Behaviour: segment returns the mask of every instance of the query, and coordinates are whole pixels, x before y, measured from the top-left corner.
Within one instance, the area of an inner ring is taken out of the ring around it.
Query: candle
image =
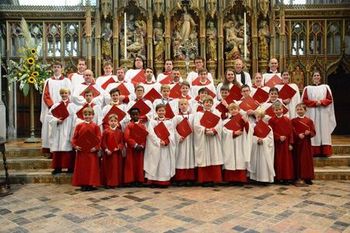
[[[127,24],[126,19],[127,21],[126,16],[126,12],[124,12],[124,58],[126,61],[127,57]]]
[[[247,23],[246,16],[246,12],[244,12],[244,58],[246,61],[247,57]]]

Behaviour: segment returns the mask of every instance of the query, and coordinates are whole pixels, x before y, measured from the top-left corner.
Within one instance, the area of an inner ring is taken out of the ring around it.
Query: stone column
[[[285,7],[281,6],[280,17],[280,62],[280,69],[281,71],[289,67],[287,65],[286,62],[286,44],[285,21],[285,13],[284,8]]]
[[[1,76],[0,85],[0,140],[2,139],[6,139],[6,108],[2,100],[2,83],[1,81],[3,77],[2,78],[1,67],[2,59],[1,49],[0,51],[0,78]]]
[[[113,33],[113,57],[114,73],[119,66],[120,66],[119,61],[119,29],[118,12],[118,1],[116,0],[114,0],[113,7],[113,28],[112,26]]]
[[[251,66],[252,74],[252,78],[253,78],[255,73],[258,72],[259,68],[258,67],[258,53],[259,49],[258,38],[258,25],[257,21],[258,13],[256,2],[257,1],[253,1],[253,11],[251,17],[251,23],[252,47],[252,52],[251,50],[252,58],[252,68]]]
[[[218,37],[217,56],[218,67],[217,72],[217,78],[219,79],[224,76],[225,69],[224,68],[224,39],[223,20],[224,14],[222,5],[223,7],[222,1],[219,1],[219,6],[217,16],[217,33]]]
[[[100,13],[99,0],[97,0],[96,3],[96,9],[95,26],[96,24],[95,33],[95,77],[97,77],[101,75],[101,58],[102,60],[101,51],[101,18]]]
[[[147,9],[148,14],[147,19],[147,40],[146,38],[147,44],[147,52],[146,56],[147,62],[147,66],[153,67],[153,21],[152,6],[152,2],[149,0],[147,6],[148,11]],[[155,70],[154,73],[156,73]]]
[[[86,11],[85,18],[86,22],[85,25],[86,43],[87,49],[87,65],[91,70],[92,64],[92,49],[91,38],[92,34],[91,19],[91,8],[92,7],[88,6]]]

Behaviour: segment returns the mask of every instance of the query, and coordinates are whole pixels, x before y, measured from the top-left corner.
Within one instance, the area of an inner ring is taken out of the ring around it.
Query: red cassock
[[[100,186],[99,158],[98,157],[97,152],[92,152],[82,150],[84,151],[78,151],[76,155],[75,167],[73,176],[72,181],[72,186]],[[101,134],[100,129],[94,122],[88,123],[84,122],[77,125],[72,140],[72,144],[74,148],[77,144],[81,144],[80,140],[82,140],[82,135],[88,131],[92,132],[97,138],[100,143],[101,139]],[[95,147],[97,149],[101,148],[99,142]]]
[[[313,121],[307,117],[301,118],[297,117],[292,119],[292,123],[294,135],[294,146],[293,150],[295,161],[295,166],[296,178],[305,180],[309,180],[314,179],[313,151],[312,150],[311,139],[315,134],[315,129]],[[306,135],[302,140],[299,136],[300,133],[305,133],[297,129],[301,127],[299,126],[305,125],[309,127],[310,135]]]
[[[294,179],[294,171],[292,151],[289,150],[289,145],[293,143],[293,131],[291,122],[288,117],[283,116],[279,118],[275,116],[269,120],[269,124],[273,130],[274,135],[275,153],[274,165],[276,176],[275,175],[276,180],[290,180]],[[280,140],[280,136],[286,136],[286,140],[282,142]]]
[[[122,184],[123,178],[123,163],[122,150],[124,147],[124,138],[123,134],[120,129],[114,129],[108,128],[103,131],[102,138],[101,146],[104,153],[102,159],[101,168],[101,172],[102,184],[110,186],[118,186]],[[107,149],[113,153],[109,155],[105,152]]]
[[[141,137],[137,138],[134,136],[144,134],[146,130],[146,126],[141,123],[130,122],[126,127],[124,131],[124,138],[127,146],[126,151],[126,156],[124,166],[124,183],[141,182],[142,184],[145,180],[144,175],[144,150],[139,151],[135,150],[135,144],[141,145],[145,148],[146,141],[146,137]]]
[[[51,165],[53,169],[68,168],[66,169],[72,170],[74,167],[75,160],[75,156],[74,152],[70,151],[55,151],[57,152],[52,152],[52,165]]]

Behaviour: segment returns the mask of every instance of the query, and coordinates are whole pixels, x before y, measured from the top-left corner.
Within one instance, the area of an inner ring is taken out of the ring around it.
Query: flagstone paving
[[[12,190],[13,194],[0,199],[0,232],[73,232],[77,233],[86,232],[164,232],[168,233],[185,232],[244,232],[248,233],[267,232],[350,232],[350,181],[316,181],[314,185],[306,187],[284,186],[273,185],[267,186],[246,185],[242,187],[220,186],[208,188],[200,187],[171,187],[167,189],[135,188],[101,189],[91,192],[81,192],[75,187],[69,185],[41,184],[13,185]]]

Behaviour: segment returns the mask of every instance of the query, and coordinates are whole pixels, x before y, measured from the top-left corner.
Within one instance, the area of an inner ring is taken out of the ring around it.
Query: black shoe
[[[51,173],[53,174],[51,175],[55,175],[63,172],[62,171],[60,168],[58,168],[54,169]]]
[[[203,183],[202,186],[203,187],[214,187],[214,182],[205,182],[207,183]]]
[[[304,182],[309,185],[312,185],[313,184],[312,180],[305,180]]]

